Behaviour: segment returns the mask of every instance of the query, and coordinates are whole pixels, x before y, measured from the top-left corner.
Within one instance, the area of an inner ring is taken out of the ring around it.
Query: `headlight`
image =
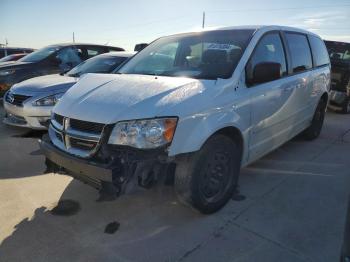
[[[173,117],[174,118],[161,118],[155,119],[137,120],[121,122],[117,123],[113,129],[108,142],[110,144],[124,145],[133,147],[141,149],[145,149],[156,148],[167,144],[171,142],[173,138],[177,123],[177,118]]]
[[[33,102],[33,105],[36,106],[54,106],[64,94],[65,93],[59,93],[57,94],[51,95],[40,99]]]
[[[9,69],[11,70],[4,70],[0,71],[0,76],[6,76],[14,73],[16,71],[13,69]]]

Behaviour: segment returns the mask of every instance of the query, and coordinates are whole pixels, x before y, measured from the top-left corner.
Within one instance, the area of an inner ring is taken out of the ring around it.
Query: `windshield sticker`
[[[212,43],[208,45],[207,49],[223,50],[229,50],[234,48],[234,45],[228,44],[226,44]]]

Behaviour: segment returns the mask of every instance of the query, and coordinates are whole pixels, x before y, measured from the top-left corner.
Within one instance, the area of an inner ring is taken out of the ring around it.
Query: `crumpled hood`
[[[56,74],[52,74],[54,75],[49,75],[32,78],[18,83],[11,88],[12,91],[20,93],[33,93],[44,92],[49,93],[64,92],[77,82],[78,78],[62,75]]]
[[[82,120],[109,124],[122,120],[147,118],[167,115],[176,116],[177,111],[174,107],[180,108],[188,110],[193,108],[193,102],[188,99],[201,95],[208,85],[215,85],[215,81],[209,80],[199,80],[187,78],[139,75],[97,74],[87,74],[82,77],[61,99],[53,110],[56,113],[65,116]],[[207,101],[212,100],[211,94],[207,94]]]

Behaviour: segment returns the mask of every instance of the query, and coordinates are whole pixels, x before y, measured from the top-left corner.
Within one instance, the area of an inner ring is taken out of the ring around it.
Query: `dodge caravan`
[[[117,196],[129,190],[130,180],[137,181],[140,186],[149,187],[166,175],[173,178],[175,190],[180,201],[204,213],[213,213],[225,205],[231,197],[238,183],[240,169],[278,147],[300,133],[310,140],[318,137],[321,131],[328,101],[328,93],[330,85],[330,69],[328,53],[323,41],[313,33],[295,28],[276,26],[233,27],[161,37],[143,49],[130,60],[115,75],[89,74],[82,77],[77,84],[66,93],[53,109],[48,136],[39,141],[49,170],[65,172],[105,192]]]

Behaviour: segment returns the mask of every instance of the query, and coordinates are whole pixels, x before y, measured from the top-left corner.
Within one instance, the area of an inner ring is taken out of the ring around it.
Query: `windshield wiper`
[[[129,74],[147,75],[156,76],[161,76],[159,74],[148,72],[142,71],[140,72],[133,72]]]
[[[220,77],[211,76],[207,76],[200,75],[196,76],[192,76],[190,77],[196,79],[211,80],[218,80],[219,78]]]
[[[218,77],[203,77],[203,79],[212,80],[218,80]]]
[[[81,75],[78,73],[74,73],[76,74],[68,74],[68,76],[73,77],[78,77]]]
[[[140,73],[143,75],[148,75],[155,76],[159,76],[155,73]]]

